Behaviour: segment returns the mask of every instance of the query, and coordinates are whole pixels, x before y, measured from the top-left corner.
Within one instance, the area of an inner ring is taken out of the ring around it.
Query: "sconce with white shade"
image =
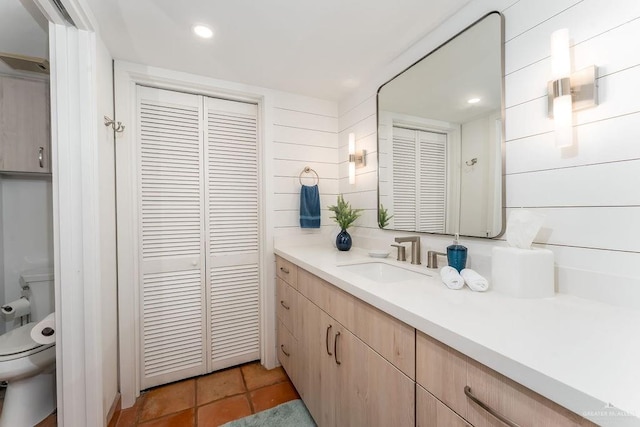
[[[356,153],[355,144],[355,134],[350,132],[348,136],[349,140],[348,146],[349,158],[349,184],[355,184],[355,172],[356,168],[360,168],[366,166],[366,150],[361,150]]]
[[[589,108],[597,105],[596,66],[591,66],[572,74],[571,69],[569,34],[568,29],[560,29],[551,34],[551,58],[552,80],[548,82],[548,116],[554,119],[555,146],[560,147],[567,147],[573,145],[573,111]]]

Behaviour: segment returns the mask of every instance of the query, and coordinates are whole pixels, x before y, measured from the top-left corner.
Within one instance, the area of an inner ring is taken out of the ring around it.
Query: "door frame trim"
[[[275,317],[269,307],[273,305],[274,281],[269,279],[274,272],[272,246],[273,236],[268,224],[271,200],[266,196],[271,190],[270,170],[265,161],[271,157],[271,128],[265,124],[271,122],[271,91],[264,89],[236,83],[121,61],[115,61],[114,74],[116,120],[121,122],[128,128],[116,136],[117,241],[118,253],[118,295],[120,387],[123,409],[132,406],[140,392],[140,329],[139,296],[135,285],[139,276],[137,234],[138,216],[132,206],[137,206],[137,196],[134,186],[130,183],[135,182],[135,166],[131,161],[134,157],[136,85],[140,85],[258,104],[259,139],[258,172],[262,184],[259,194],[260,217],[259,224],[260,249],[259,253],[260,325],[260,351],[262,363],[269,368],[277,365],[276,354]]]

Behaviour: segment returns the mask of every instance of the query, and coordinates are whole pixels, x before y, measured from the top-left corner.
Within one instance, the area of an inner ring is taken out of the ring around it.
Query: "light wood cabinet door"
[[[333,372],[333,350],[332,333],[334,326],[329,317],[316,306],[303,296],[298,293],[298,325],[297,330],[299,331],[298,350],[300,354],[300,361],[298,375],[298,382],[293,382],[312,416],[318,425],[325,426],[334,425],[335,418],[332,394],[334,385]]]
[[[415,382],[404,374],[344,327],[338,326],[335,337],[335,366],[337,373],[337,391],[336,426],[414,426],[415,422],[414,413],[415,398],[414,393]]]
[[[31,80],[9,77],[0,77],[0,171],[36,173],[50,173],[50,150],[49,85],[46,81]]]
[[[449,408],[420,386],[416,384],[416,427],[440,427],[444,426],[451,427],[471,427],[471,425]]]

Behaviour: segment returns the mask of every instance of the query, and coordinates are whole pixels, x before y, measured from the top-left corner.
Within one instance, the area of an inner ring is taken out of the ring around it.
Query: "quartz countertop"
[[[604,426],[640,426],[640,312],[563,294],[543,299],[518,299],[490,290],[484,293],[474,292],[467,287],[460,290],[450,290],[441,281],[438,271],[389,258],[380,259],[369,257],[366,250],[355,248],[342,253],[329,245],[302,246],[291,244],[275,244],[275,253],[302,268],[504,375],[584,417]],[[425,277],[392,283],[381,283],[341,269],[340,265],[363,262],[383,262],[422,273]]]

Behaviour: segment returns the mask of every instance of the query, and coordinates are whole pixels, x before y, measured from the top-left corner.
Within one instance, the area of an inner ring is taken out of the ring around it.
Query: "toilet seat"
[[[12,360],[28,356],[44,350],[54,345],[55,344],[45,345],[37,343],[32,339],[30,334],[31,330],[38,322],[32,322],[7,332],[0,336],[0,362]]]

